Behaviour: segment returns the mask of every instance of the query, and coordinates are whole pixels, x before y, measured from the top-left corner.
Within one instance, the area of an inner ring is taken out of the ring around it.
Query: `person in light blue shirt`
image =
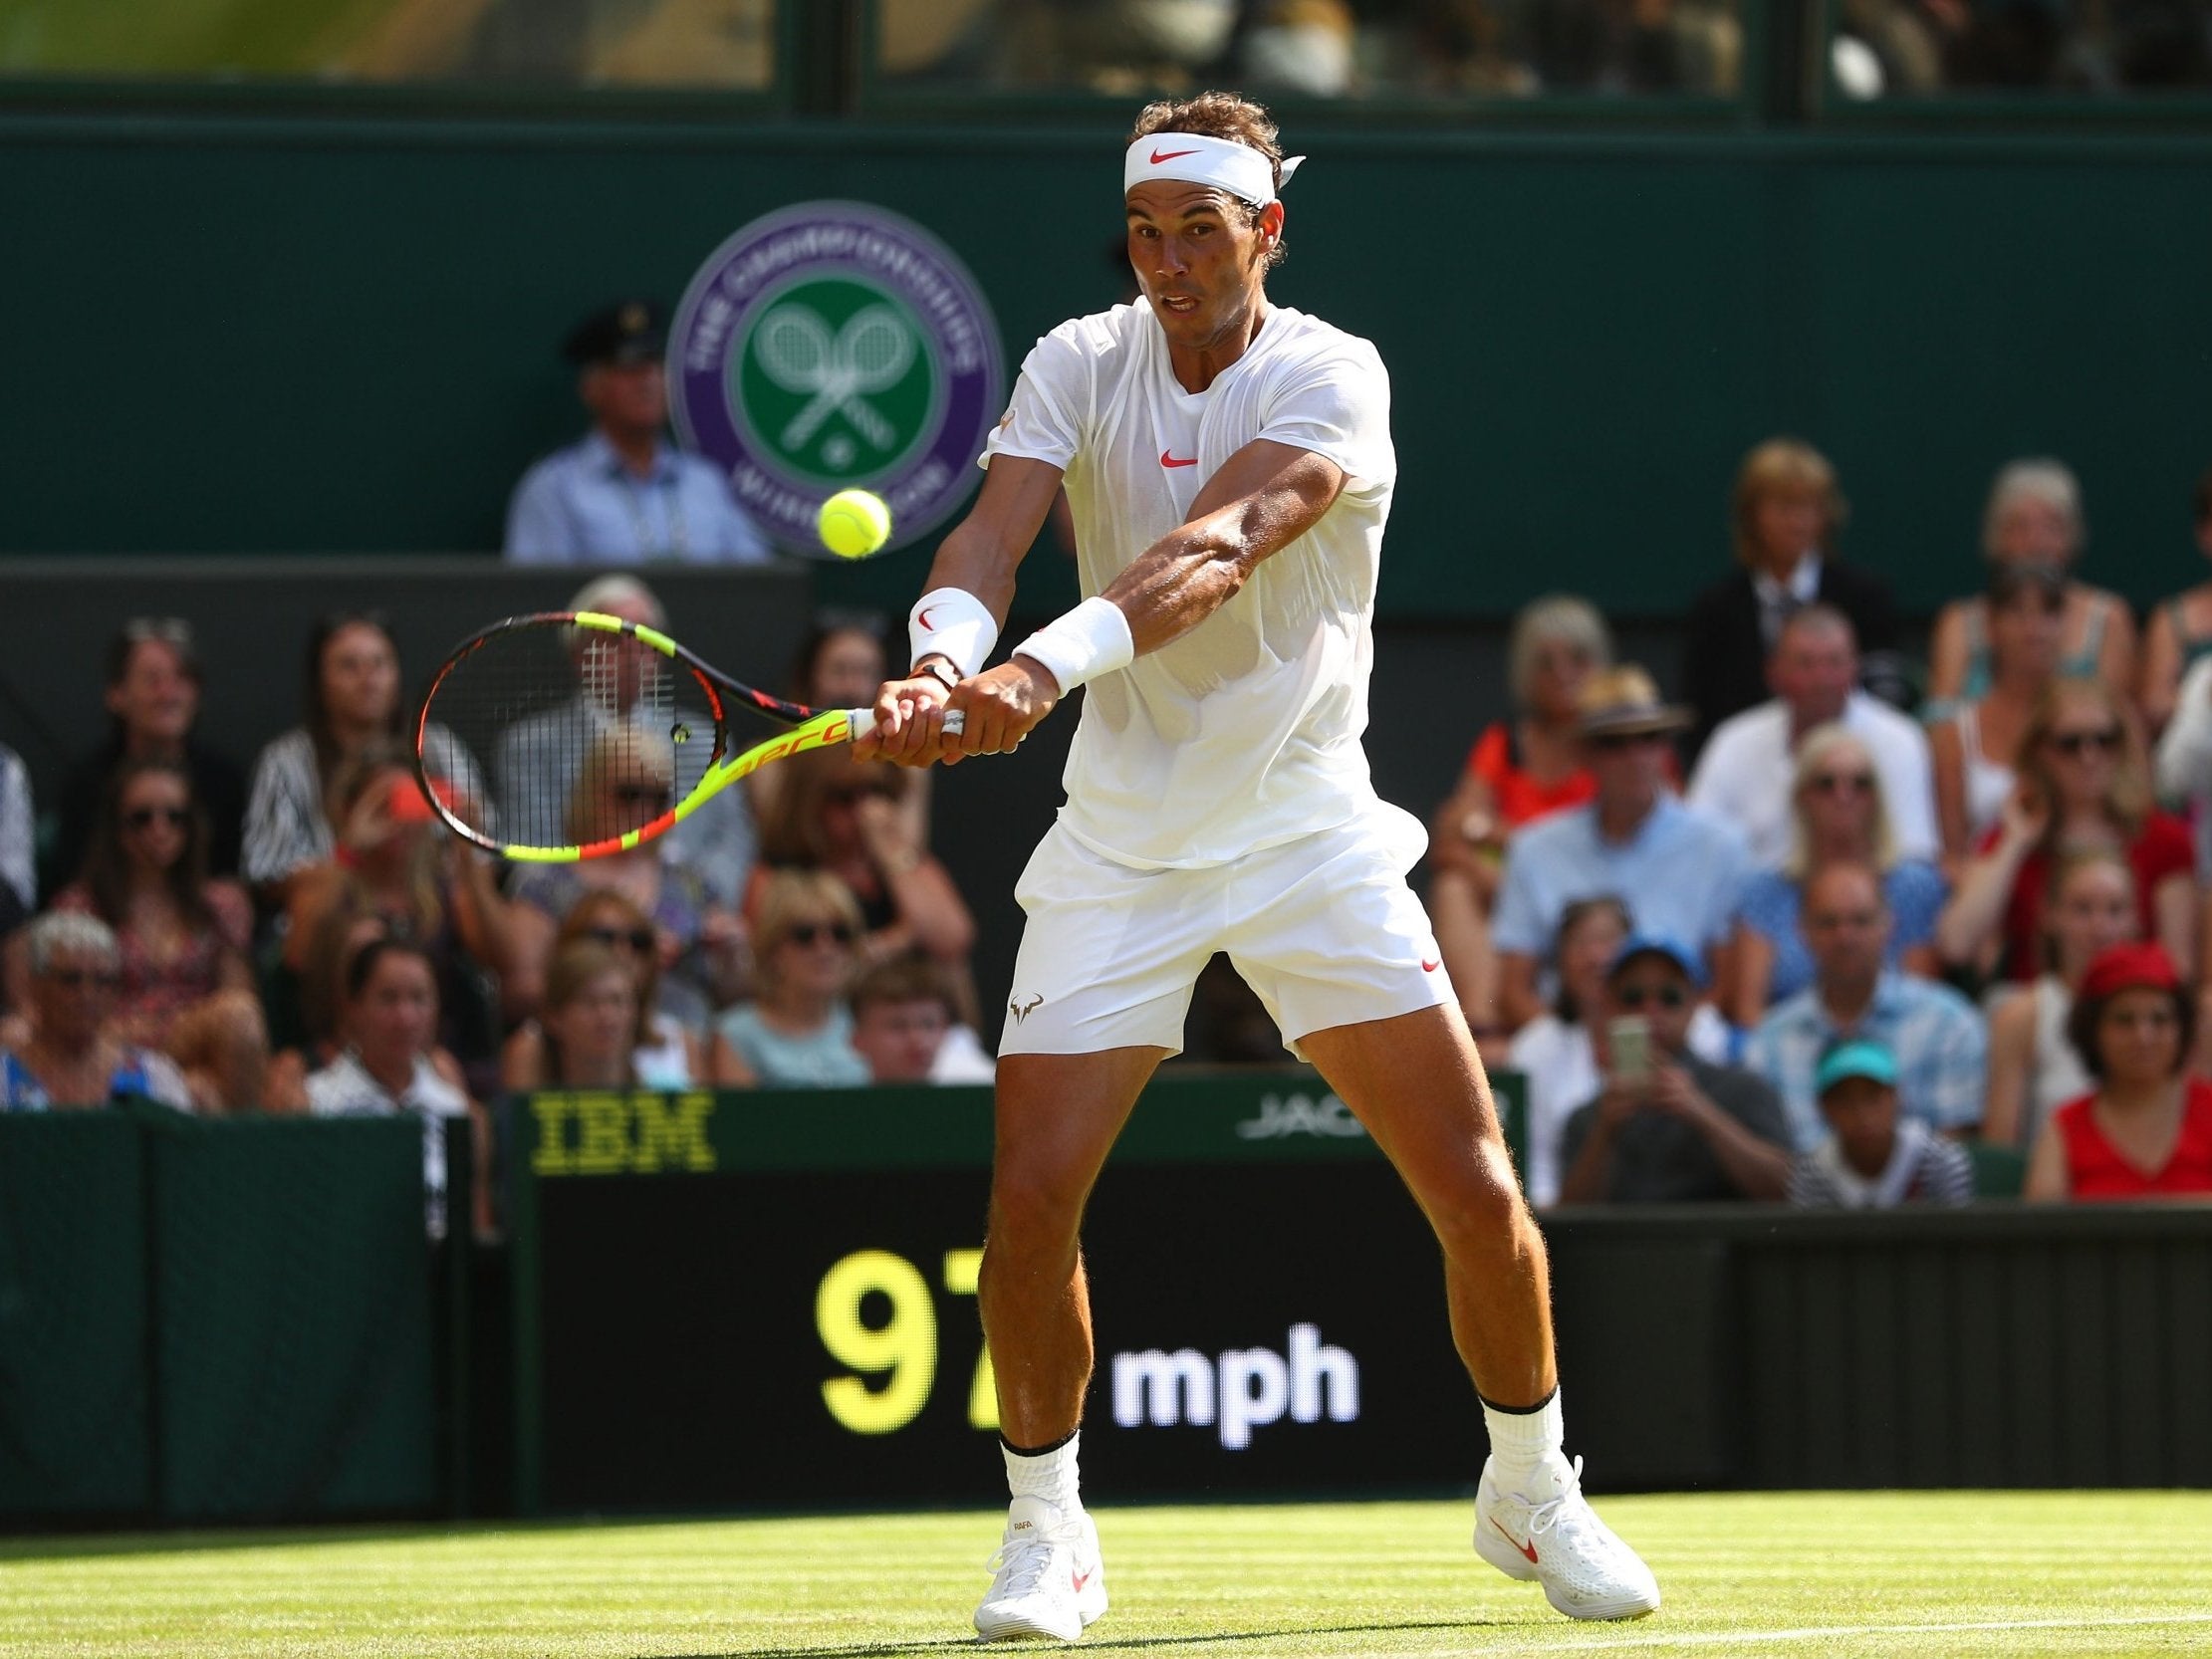
[[[594,429],[580,442],[539,461],[524,475],[510,502],[505,543],[507,561],[525,565],[759,564],[772,557],[768,541],[736,503],[724,472],[704,458],[677,450],[666,440],[665,330],[659,306],[632,299],[594,314],[571,332],[563,354],[580,367],[579,396],[594,417]]]
[[[1510,846],[1491,934],[1499,960],[1499,1010],[1514,1029],[1542,1014],[1552,979],[1546,959],[1563,910],[1574,900],[1610,894],[1626,903],[1637,929],[1674,937],[1709,959],[1730,937],[1753,866],[1747,844],[1733,827],[1679,802],[1667,785],[1668,739],[1688,724],[1687,712],[1662,704],[1648,674],[1632,664],[1593,674],[1582,695],[1582,737],[1597,793],[1591,804],[1551,815],[1521,830]]]
[[[1776,1005],[1753,1031],[1745,1047],[1744,1066],[1767,1079],[1782,1096],[1794,1145],[1800,1153],[1815,1150],[1827,1135],[1817,1080],[1822,1059],[1835,1045],[1850,1038],[1878,1043],[1895,1060],[1897,1100],[1904,1115],[1939,1133],[1960,1135],[1978,1126],[1985,1106],[1987,1027],[1975,1007],[1946,985],[1904,975],[1882,965],[1891,920],[1878,875],[1865,865],[1829,864],[1806,883],[1802,926],[1817,969],[1813,985]]]

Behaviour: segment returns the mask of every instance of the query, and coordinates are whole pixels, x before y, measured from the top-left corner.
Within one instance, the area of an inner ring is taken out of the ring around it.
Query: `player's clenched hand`
[[[877,722],[871,731],[854,742],[854,757],[860,760],[881,760],[921,768],[946,757],[942,720],[948,692],[939,679],[926,674],[884,682],[872,707]]]
[[[1047,669],[1019,657],[965,680],[952,691],[948,707],[961,711],[965,724],[962,732],[946,734],[943,741],[946,765],[967,756],[1012,753],[1031,730],[1049,714],[1059,699],[1059,688]]]

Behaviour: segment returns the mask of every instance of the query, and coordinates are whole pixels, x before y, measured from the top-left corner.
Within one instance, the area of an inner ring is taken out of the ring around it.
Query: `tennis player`
[[[1146,107],[1123,157],[1128,252],[1142,298],[1063,325],[1036,345],[982,461],[988,472],[973,512],[943,543],[911,619],[912,673],[881,688],[865,753],[912,765],[1009,752],[1077,686],[1091,688],[1066,773],[1067,803],[1016,887],[1027,914],[998,1065],[993,1190],[980,1293],[1012,1500],[994,1581],[974,1620],[983,1638],[1076,1638],[1107,1605],[1096,1529],[1078,1494],[1079,1419],[1094,1354],[1079,1225],[1097,1174],[1158,1062],[1178,1051],[1195,975],[1223,950],[1274,1016],[1292,1052],[1315,1065],[1394,1163],[1444,1246],[1451,1330],[1481,1399],[1492,1449],[1478,1485],[1477,1552],[1579,1619],[1637,1617],[1660,1603],[1651,1572],[1589,1509],[1563,1447],[1545,1250],[1520,1193],[1480,1064],[1406,874],[1424,846],[1419,823],[1374,794],[1362,749],[1379,548],[1395,480],[1386,373],[1371,344],[1267,299],[1264,279],[1283,254],[1282,186],[1294,169],[1264,109],[1228,93]],[[1088,598],[985,670],[1027,550],[1065,483]]]

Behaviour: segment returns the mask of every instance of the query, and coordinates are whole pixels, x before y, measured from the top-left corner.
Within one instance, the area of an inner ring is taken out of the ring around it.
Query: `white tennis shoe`
[[[1515,1579],[1541,1581],[1550,1604],[1568,1617],[1589,1620],[1614,1620],[1645,1616],[1660,1607],[1660,1595],[1654,1577],[1638,1556],[1596,1516],[1580,1491],[1581,1458],[1570,1467],[1561,1459],[1546,1474],[1544,1495],[1534,1497],[1503,1491],[1487,1461],[1478,1487],[1475,1549],[1481,1557]]]
[[[988,1563],[996,1572],[989,1592],[974,1614],[974,1625],[982,1640],[1055,1639],[1072,1642],[1108,1607],[1096,1525],[1080,1508],[1070,1516],[1042,1498],[1018,1497],[1012,1500],[1002,1545]]]

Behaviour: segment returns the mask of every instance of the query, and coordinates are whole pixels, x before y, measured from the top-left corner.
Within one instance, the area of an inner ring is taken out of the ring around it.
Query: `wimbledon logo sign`
[[[792,549],[814,550],[816,509],[827,496],[847,487],[869,488],[887,501],[901,545],[916,539],[950,516],[981,476],[973,464],[1003,399],[1003,366],[996,324],[967,268],[929,232],[888,210],[857,202],[817,201],[783,209],[747,224],[713,252],[689,283],[671,329],[667,366],[674,422],[684,443],[726,467],[740,503],[772,534]]]

